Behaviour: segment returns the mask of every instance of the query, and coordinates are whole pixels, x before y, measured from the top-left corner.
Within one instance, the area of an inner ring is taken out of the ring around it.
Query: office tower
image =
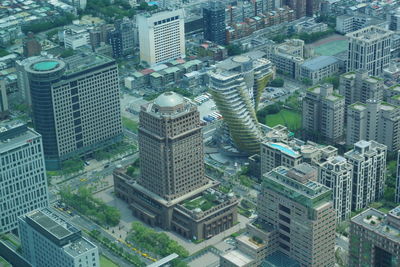
[[[352,189],[352,165],[348,163],[344,157],[340,156],[331,157],[325,162],[320,165],[319,170],[319,178],[318,182],[332,189],[332,196],[333,206],[336,212],[336,216],[337,222],[341,222],[348,219],[351,213]]]
[[[345,103],[346,109],[350,105],[356,102],[366,103],[368,99],[383,100],[383,89],[384,83],[383,79],[378,78],[373,76],[369,76],[368,71],[364,70],[357,70],[359,71],[346,73],[340,76],[339,87],[339,93],[345,97]]]
[[[104,56],[91,54],[79,54],[64,61],[57,59],[38,59],[25,67],[29,79],[32,105],[33,121],[36,129],[43,137],[43,144],[47,169],[59,169],[62,161],[90,153],[121,140],[122,136],[122,127],[120,109],[118,72],[116,62]]]
[[[48,204],[48,194],[46,172],[44,162],[42,139],[40,135],[25,125],[14,121],[15,122],[6,122],[0,123],[0,186],[1,190],[0,199],[1,206],[0,213],[0,234],[17,229],[18,224],[17,217],[38,208],[46,207]]]
[[[396,178],[396,186],[395,201],[396,203],[400,203],[400,151],[398,151],[397,156],[397,161]]]
[[[334,266],[335,222],[336,220],[331,198],[332,190],[316,181],[317,177],[317,170],[306,163],[304,163],[290,169],[286,167],[281,166],[264,175],[261,191],[258,197],[257,210],[258,208],[258,219],[262,222],[271,225],[278,233],[277,240],[277,250],[297,261],[302,266]]]
[[[27,57],[36,56],[40,55],[42,48],[40,43],[36,40],[35,36],[32,32],[28,32],[27,36],[24,40],[23,45],[23,53],[24,57]]]
[[[369,26],[357,31],[346,34],[349,42],[348,55],[347,70],[352,71],[362,69],[367,70],[369,75],[377,76],[381,75],[384,69],[389,67],[392,32],[388,30],[374,26]]]
[[[113,57],[118,58],[129,54],[133,54],[134,50],[135,42],[134,43],[135,38],[135,34],[133,24],[128,18],[123,18],[125,19],[115,21],[115,29],[109,33],[109,43],[111,44],[113,52]]]
[[[2,79],[0,81],[0,119],[4,119],[4,118],[8,117],[9,112],[8,103],[8,98],[6,88],[5,81],[6,80]]]
[[[369,209],[356,216],[351,219],[349,244],[349,267],[368,266],[378,266],[393,267],[400,266],[400,238],[399,234],[400,230],[400,207],[396,207],[386,214],[375,209]]]
[[[306,135],[313,137],[318,139],[320,137],[330,142],[335,143],[341,141],[344,135],[344,120],[345,100],[343,96],[338,94],[333,91],[333,86],[329,84],[323,84],[308,89],[303,100],[302,117],[302,127]]]
[[[306,14],[307,0],[284,0],[285,4],[286,5],[290,7],[294,11],[296,15],[296,19],[298,19],[306,16]]]
[[[204,39],[215,43],[221,45],[226,45],[226,35],[225,12],[225,7],[224,3],[215,0],[209,2],[203,6]]]
[[[18,91],[19,91],[21,96],[25,103],[29,106],[31,106],[31,100],[29,82],[28,75],[25,69],[26,66],[34,62],[38,59],[41,58],[45,58],[43,57],[38,56],[34,56],[21,60],[17,60],[15,61],[15,65],[17,77],[17,81]]]
[[[138,136],[140,156],[140,175],[137,179],[133,179],[122,169],[117,169],[114,173],[114,186],[116,195],[129,203],[134,215],[152,226],[158,226],[167,230],[173,230],[186,238],[205,239],[213,236],[233,226],[237,219],[236,207],[238,203],[236,197],[231,194],[225,194],[214,188],[218,183],[207,178],[204,172],[203,138],[200,123],[199,112],[192,102],[173,92],[166,92],[157,97],[154,101],[142,106],[140,113],[140,124]]]
[[[400,107],[395,105],[371,99],[365,103],[357,102],[349,106],[347,112],[346,145],[350,146],[355,143],[361,140],[373,140],[387,146],[388,151],[395,152],[400,149],[400,131],[399,127],[400,123]]]
[[[27,213],[19,218],[19,231],[23,256],[33,267],[46,266],[69,267],[100,267],[99,257],[98,247],[82,236],[81,230],[78,229],[67,220],[62,217],[53,210],[49,208],[43,208]]]
[[[175,93],[169,92],[161,95],[150,105],[146,109],[142,109],[140,113],[140,125],[138,135],[140,154],[140,164],[141,174],[139,182],[142,186],[167,200],[172,200],[202,186],[207,183],[207,179],[205,179],[203,157],[203,143],[198,110],[191,105],[179,95]],[[183,162],[183,158],[188,159]]]
[[[141,14],[137,16],[137,22],[139,34],[140,60],[146,62],[151,65],[183,57],[185,57],[185,47],[184,24],[184,17],[183,10],[166,11],[157,13],[151,13]]]
[[[211,93],[218,109],[221,113],[228,128],[230,137],[233,142],[233,146],[241,152],[252,155],[258,153],[260,149],[260,143],[263,135],[257,121],[256,110],[263,91],[269,80],[273,79],[275,70],[269,60],[262,58],[264,54],[256,51],[229,58],[219,63],[215,69],[209,72]]]
[[[352,210],[355,211],[367,207],[369,203],[377,201],[383,197],[385,179],[386,177],[386,154],[387,150],[386,146],[373,141],[366,141],[362,140],[354,144],[354,149],[347,152],[344,155],[348,162],[353,166]]]

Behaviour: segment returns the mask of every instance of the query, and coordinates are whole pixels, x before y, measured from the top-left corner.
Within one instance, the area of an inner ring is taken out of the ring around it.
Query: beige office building
[[[343,96],[333,91],[333,86],[329,84],[323,84],[308,89],[303,100],[302,127],[308,137],[321,138],[325,139],[326,141],[335,143],[341,141],[344,135],[344,117],[345,101]]]
[[[278,236],[276,240],[277,250],[297,261],[302,266],[334,266],[335,222],[336,220],[331,198],[332,190],[316,181],[318,176],[317,169],[305,163],[293,168],[279,167],[264,175],[264,179],[259,197],[257,206],[258,210],[258,218],[261,222],[271,225],[276,229]]]
[[[140,125],[138,135],[140,158],[140,174],[137,178],[129,176],[124,169],[117,169],[114,173],[114,184],[116,195],[129,203],[134,215],[152,226],[158,226],[167,230],[172,230],[189,239],[204,239],[209,238],[233,226],[237,219],[236,207],[239,202],[233,194],[225,194],[217,190],[218,182],[212,180],[205,176],[204,169],[204,161],[203,142],[199,114],[196,106],[192,102],[173,92],[167,92],[162,94],[153,101],[143,106],[140,112]]]
[[[366,104],[359,102],[354,103],[348,107],[347,116],[346,144],[349,146],[361,140],[373,140],[385,145],[389,151],[397,152],[400,148],[400,110],[399,106],[394,105],[384,102],[373,100],[368,100]]]
[[[137,23],[139,34],[140,60],[146,62],[150,65],[185,57],[185,44],[184,21],[184,14],[182,9],[179,10],[150,13],[144,13],[137,16]]]

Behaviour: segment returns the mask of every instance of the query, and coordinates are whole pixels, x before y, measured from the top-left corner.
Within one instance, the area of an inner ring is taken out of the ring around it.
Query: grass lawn
[[[291,131],[295,131],[301,128],[301,114],[292,110],[282,109],[281,111],[275,114],[270,114],[266,115],[265,120],[265,124],[270,127],[273,127],[279,124],[286,126]]]
[[[122,117],[122,122],[124,127],[131,131],[135,133],[137,133],[138,129],[138,122],[137,122],[125,117]]]
[[[119,265],[118,265],[112,261],[108,258],[103,255],[101,255],[100,258],[100,266],[103,267],[119,267]]]

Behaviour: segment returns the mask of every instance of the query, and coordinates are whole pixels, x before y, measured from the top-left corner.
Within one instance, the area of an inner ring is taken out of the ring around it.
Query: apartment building
[[[344,120],[345,100],[343,96],[335,92],[332,85],[328,84],[323,84],[308,89],[303,100],[302,125],[303,130],[305,130],[307,136],[315,137],[319,138],[320,137],[330,142],[336,143],[342,140],[344,136]]]
[[[299,78],[302,80],[307,79],[311,82],[312,85],[316,84],[320,82],[324,79],[328,77],[332,76],[339,72],[339,60],[332,56],[319,56],[308,60],[303,63],[300,68],[300,74]]]
[[[373,140],[387,146],[388,151],[397,152],[400,148],[400,110],[399,106],[371,99],[366,101],[366,104],[359,102],[354,103],[348,107],[347,116],[346,145],[350,146],[355,143],[361,140]]]
[[[385,178],[386,180],[386,156],[387,150],[386,146],[374,141],[367,141],[361,140],[354,144],[354,148],[343,155],[347,159],[348,163],[352,165],[353,169],[353,174],[352,181],[353,179],[352,200],[352,210],[355,211],[367,207],[369,203],[377,201],[383,197]]]
[[[347,220],[350,216],[351,212],[352,190],[352,176],[353,166],[347,162],[345,158],[341,156],[334,156],[336,157],[331,157],[321,164],[319,168],[318,182],[332,189],[332,196],[333,206],[336,212],[336,218],[338,223]]]
[[[378,76],[382,74],[384,69],[389,67],[392,37],[393,32],[376,26],[369,26],[347,34],[346,35],[349,41],[347,70],[352,71],[362,69],[367,71],[369,75]]]

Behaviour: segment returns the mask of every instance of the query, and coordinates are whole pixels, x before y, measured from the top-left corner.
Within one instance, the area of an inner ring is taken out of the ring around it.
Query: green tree
[[[240,55],[240,54],[244,53],[243,49],[238,45],[232,44],[226,46],[229,57],[230,56]]]
[[[269,86],[276,87],[283,87],[284,85],[284,80],[281,78],[277,78],[275,79],[270,81]]]

